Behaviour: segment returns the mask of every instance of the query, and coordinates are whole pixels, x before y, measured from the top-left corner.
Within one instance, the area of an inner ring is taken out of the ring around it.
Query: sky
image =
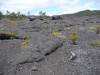
[[[26,14],[26,16],[29,10],[30,14],[31,15],[38,15],[40,11],[46,12],[47,15],[53,15],[68,14],[73,13],[84,10],[89,10],[87,9],[94,10],[100,10],[100,0],[0,0],[0,11],[3,11],[1,12],[6,13],[7,10],[11,12],[21,12],[22,14]]]

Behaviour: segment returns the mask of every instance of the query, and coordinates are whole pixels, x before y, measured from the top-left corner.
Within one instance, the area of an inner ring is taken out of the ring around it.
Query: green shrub
[[[16,34],[17,35],[15,32],[3,32],[5,33],[0,33],[0,40],[12,40],[17,38]]]
[[[16,12],[9,12],[8,10],[5,16],[4,14],[5,18],[6,18],[10,20],[15,21],[20,20],[28,18],[27,17],[19,12],[15,13]]]
[[[29,46],[29,44],[30,40],[28,39],[24,39],[26,40],[23,40],[21,44],[21,48],[28,48]]]
[[[100,40],[97,40],[93,41],[90,45],[93,47],[100,47]]]
[[[0,19],[4,18],[3,17],[3,15],[1,11],[0,12]]]
[[[29,48],[30,38],[32,37],[28,36],[25,36],[21,44],[21,48]]]
[[[100,25],[99,25],[95,27],[96,34],[99,34],[100,32]]]
[[[46,16],[46,12],[40,11],[39,14],[41,16]]]
[[[55,31],[54,31],[50,34],[54,37],[57,37],[63,39],[67,39],[65,35],[64,36],[61,32]]]
[[[78,40],[78,34],[76,32],[72,32],[71,34],[70,32],[69,38],[72,42],[72,44],[76,45],[76,41]]]

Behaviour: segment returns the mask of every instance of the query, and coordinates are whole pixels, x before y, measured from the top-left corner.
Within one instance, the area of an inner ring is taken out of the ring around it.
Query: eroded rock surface
[[[95,40],[100,40],[100,34],[97,35],[95,31],[93,29],[95,26],[100,24],[99,19],[100,21],[100,17],[98,16],[63,16],[62,14],[61,18],[59,17],[54,17],[54,19],[51,19],[51,17],[47,17],[43,18],[44,17],[38,18],[34,17],[34,20],[29,21],[28,19],[21,21],[17,22],[17,25],[13,27],[12,25],[12,28],[10,24],[8,21],[4,20],[0,20],[0,32],[16,32],[18,36],[23,37],[29,37],[29,43],[27,44],[27,48],[23,48],[21,47],[23,40],[24,39],[16,39],[10,40],[12,39],[6,40],[0,40],[0,75],[100,75],[100,47],[93,47],[89,44]],[[77,45],[72,45],[71,42],[68,37],[71,32],[77,32],[77,33],[79,37],[77,41]],[[60,32],[66,39],[61,37],[53,36],[52,33],[54,32]],[[73,56],[75,56],[74,60],[73,57]]]

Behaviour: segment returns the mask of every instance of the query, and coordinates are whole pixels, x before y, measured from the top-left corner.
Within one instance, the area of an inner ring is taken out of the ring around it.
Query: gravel
[[[100,47],[93,47],[89,44],[92,44],[90,43],[96,40],[100,40],[100,34],[97,35],[90,27],[95,27],[95,25],[100,25],[100,21],[99,23],[100,17],[98,16],[74,16],[68,16],[68,18],[65,14],[65,16],[61,16],[61,19],[58,19],[59,17],[55,20],[49,19],[49,16],[46,20],[46,18],[40,19],[36,17],[35,16],[33,21],[29,21],[28,19],[21,21],[17,22],[17,26],[13,27],[9,27],[10,23],[9,24],[7,20],[0,20],[0,31],[3,32],[16,32],[18,36],[23,37],[28,36],[30,41],[28,44],[30,46],[27,48],[23,48],[21,47],[23,39],[4,40],[0,40],[0,75],[99,75],[100,73]],[[69,37],[68,37],[71,32],[77,32],[79,38],[77,41],[77,45],[72,45],[70,42]],[[66,40],[60,37],[53,36],[52,33],[53,31],[60,32],[64,35],[62,36],[66,36]]]

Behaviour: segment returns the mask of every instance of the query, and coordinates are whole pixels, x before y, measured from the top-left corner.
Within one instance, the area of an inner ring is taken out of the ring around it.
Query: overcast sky
[[[61,14],[72,13],[83,10],[88,9],[95,10],[99,10],[100,8],[100,0],[0,0],[0,11],[5,12],[7,11],[5,10],[9,10],[11,12],[16,12],[20,11],[22,13],[27,14],[27,13],[29,10],[31,14],[38,14],[39,10],[40,12],[41,10],[46,12],[48,16],[49,15],[56,15]]]

